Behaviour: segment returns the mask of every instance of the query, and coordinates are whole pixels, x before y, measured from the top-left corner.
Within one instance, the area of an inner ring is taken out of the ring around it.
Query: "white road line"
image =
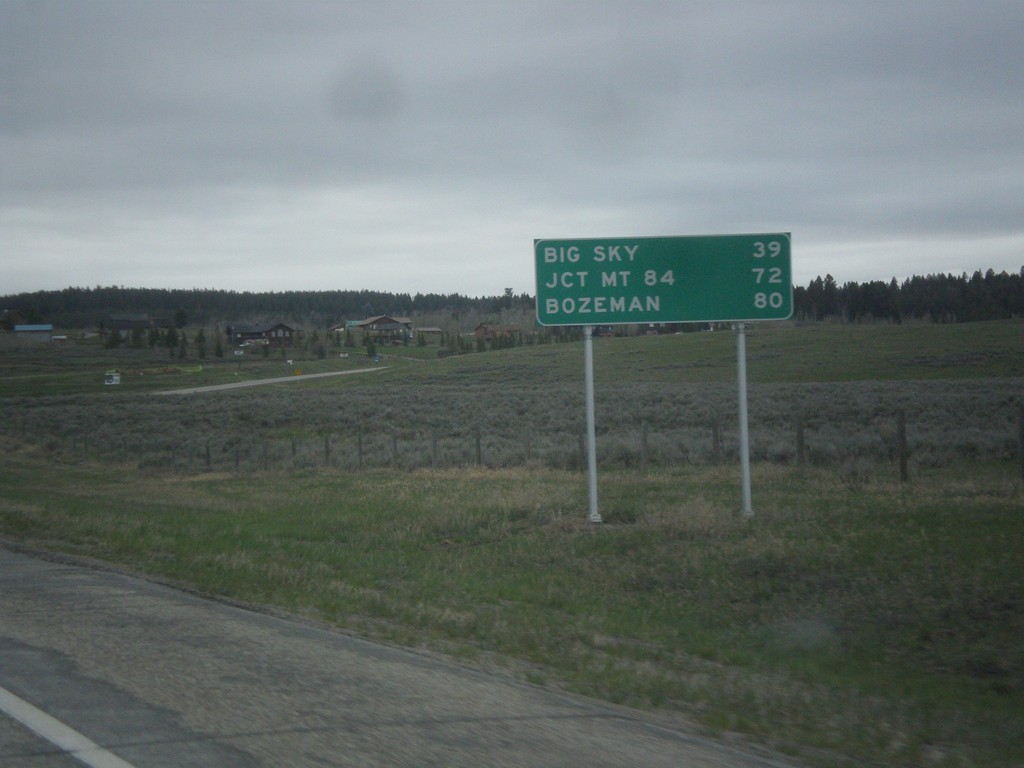
[[[135,768],[134,766],[108,751],[78,732],[1,687],[0,688],[0,710],[77,760],[92,768]]]

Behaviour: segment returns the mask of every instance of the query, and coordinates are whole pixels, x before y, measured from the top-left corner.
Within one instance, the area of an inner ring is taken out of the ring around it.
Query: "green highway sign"
[[[534,240],[538,323],[549,326],[770,320],[788,318],[792,313],[792,283],[789,233],[700,236]]]

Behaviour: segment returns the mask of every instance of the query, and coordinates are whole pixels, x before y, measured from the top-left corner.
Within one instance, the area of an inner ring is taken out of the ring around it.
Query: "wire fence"
[[[483,424],[450,424],[447,429],[406,426],[364,427],[285,437],[241,433],[149,431],[120,436],[110,430],[55,424],[49,419],[36,422],[29,413],[0,425],[0,431],[11,441],[43,450],[57,460],[72,462],[89,461],[147,470],[186,473],[218,472],[255,473],[327,468],[348,471],[387,468],[406,471],[426,468],[535,466],[573,471],[586,469],[584,430],[547,431],[524,425],[514,432],[494,430]],[[1024,405],[1007,405],[1005,417],[994,420],[1002,427],[993,429],[991,422],[975,426],[965,417],[957,430],[938,429],[929,413],[910,413],[904,408],[881,412],[856,427],[798,416],[786,423],[751,423],[751,459],[794,466],[835,466],[847,474],[873,466],[888,466],[904,482],[918,466],[947,466],[968,459],[1019,460],[1021,481],[1024,485]],[[739,448],[735,421],[716,417],[700,424],[666,426],[644,420],[614,431],[600,431],[597,438],[597,465],[639,468],[715,465],[737,461]]]

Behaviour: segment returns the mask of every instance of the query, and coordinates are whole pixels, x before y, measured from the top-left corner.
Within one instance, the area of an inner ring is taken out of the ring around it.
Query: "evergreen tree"
[[[199,358],[204,360],[206,357],[206,339],[203,328],[200,327],[195,336],[194,341]]]
[[[178,334],[176,329],[173,327],[168,328],[164,337],[164,342],[172,357],[174,356],[174,352],[178,345]]]

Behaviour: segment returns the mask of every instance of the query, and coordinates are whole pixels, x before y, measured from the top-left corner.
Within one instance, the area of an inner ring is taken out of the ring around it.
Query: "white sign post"
[[[585,358],[585,387],[587,440],[588,474],[589,518],[590,523],[601,523],[602,519],[598,510],[596,458],[596,439],[593,370],[593,325],[585,325],[584,330]]]
[[[746,362],[745,323],[741,322],[736,325],[737,333],[737,356],[739,419],[741,474],[742,496],[742,506],[741,513],[747,517],[753,516],[751,495],[747,393]]]

